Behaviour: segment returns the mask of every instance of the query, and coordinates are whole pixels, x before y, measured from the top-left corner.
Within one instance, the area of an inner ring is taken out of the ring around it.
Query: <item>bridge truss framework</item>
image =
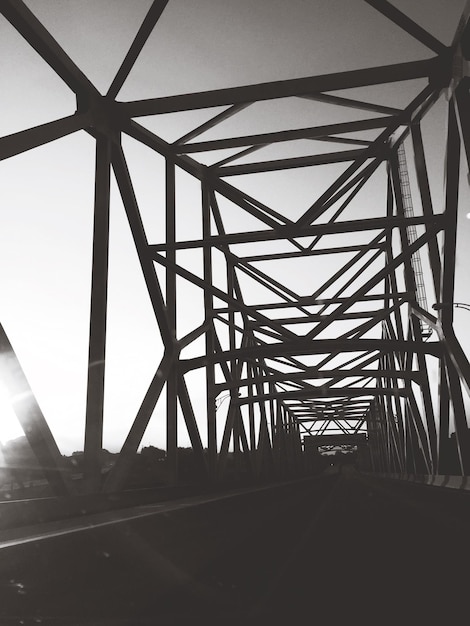
[[[461,474],[470,475],[470,454],[464,394],[470,393],[470,365],[452,329],[459,188],[460,152],[470,157],[470,77],[466,74],[470,49],[468,10],[464,13],[451,47],[444,45],[385,0],[364,0],[429,49],[429,59],[345,72],[128,102],[117,101],[118,94],[168,1],[154,1],[106,95],[101,94],[21,0],[2,0],[1,13],[77,96],[77,110],[73,115],[1,138],[0,159],[6,159],[84,129],[96,140],[95,203],[88,378],[84,453],[88,489],[113,491],[122,487],[159,399],[166,395],[167,460],[173,481],[177,480],[178,410],[182,414],[200,469],[211,481],[223,478],[231,450],[250,477],[295,475],[302,472],[302,437],[338,433],[350,436],[367,432],[373,471],[435,474],[443,471],[443,451],[449,440],[449,424],[454,421]],[[103,431],[111,173],[120,192],[163,345],[160,362],[112,471],[102,485],[99,463]],[[330,164],[344,164],[343,171],[296,220],[238,189],[233,177],[304,168],[318,168]],[[200,137],[253,105],[270,100],[297,98],[343,108],[345,121],[302,128],[289,127],[274,132],[206,139]],[[130,137],[165,158],[165,240],[157,243],[148,240],[121,138]],[[441,147],[446,170],[444,207],[433,206],[421,122],[439,99],[446,97],[448,115],[447,144]],[[33,449],[44,468],[60,469],[61,455],[38,405],[33,401],[15,407]],[[180,169],[199,182],[200,237],[185,241],[177,237],[176,180]],[[139,123],[140,117],[226,107],[171,144]],[[427,84],[401,109],[342,96],[341,91],[419,79]],[[182,278],[203,292],[203,322],[183,337],[177,329],[178,307],[189,307],[179,296],[178,284]],[[305,280],[321,273],[322,284],[304,296],[269,270],[293,259],[303,262]],[[347,219],[353,200],[365,194],[376,172],[383,172],[386,194],[371,216]],[[205,372],[207,437],[204,441],[187,377],[195,369]],[[300,140],[311,140],[312,154],[264,160],[247,158],[267,146],[300,145]],[[22,393],[28,386],[4,332],[0,348],[11,356],[11,367],[3,376],[13,394]],[[415,265],[420,253],[428,258],[428,289],[439,306],[436,314],[425,306]],[[404,144],[414,184],[416,215],[408,211],[403,158]],[[259,229],[244,230],[243,218],[236,229],[226,224],[227,206],[259,224]],[[199,251],[201,272],[179,260],[187,250]],[[70,489],[60,471],[51,471],[49,480],[60,494]],[[258,302],[245,287],[247,278],[273,299]],[[207,165],[197,158],[232,149],[231,155]],[[203,338],[204,348],[198,356],[185,357],[185,350]],[[429,365],[438,369],[439,390],[431,388]],[[367,111],[368,118],[350,121],[351,111]],[[165,268],[163,285],[156,267]],[[320,144],[336,150],[313,151]]]

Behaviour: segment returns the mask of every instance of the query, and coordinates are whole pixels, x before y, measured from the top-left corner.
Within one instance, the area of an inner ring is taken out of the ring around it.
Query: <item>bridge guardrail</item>
[[[376,473],[372,475],[382,478],[391,479],[432,486],[448,488],[459,490],[470,491],[470,476],[444,475],[423,475],[391,473]]]

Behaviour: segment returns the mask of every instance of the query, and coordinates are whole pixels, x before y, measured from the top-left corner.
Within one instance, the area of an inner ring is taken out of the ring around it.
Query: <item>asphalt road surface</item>
[[[320,624],[330,626],[347,624],[446,625],[470,623],[470,507],[468,494],[375,480],[346,467],[341,474],[319,477],[223,498],[200,497],[142,506],[0,533],[0,626],[36,624],[66,626],[253,624]]]

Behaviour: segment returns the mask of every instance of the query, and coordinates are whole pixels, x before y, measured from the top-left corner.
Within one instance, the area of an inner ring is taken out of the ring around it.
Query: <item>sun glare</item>
[[[8,391],[4,385],[0,380],[0,442],[3,444],[10,440],[23,435],[24,433],[12,408]]]

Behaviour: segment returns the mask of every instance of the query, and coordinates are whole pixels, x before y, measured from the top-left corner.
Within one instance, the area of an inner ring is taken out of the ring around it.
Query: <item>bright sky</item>
[[[0,163],[2,227],[0,231],[0,317],[63,454],[83,448],[90,289],[94,180],[94,141],[83,131]],[[303,0],[171,0],[118,97],[123,101],[362,68],[430,57],[431,53],[360,0],[307,1]],[[112,193],[109,308],[104,446],[115,452],[121,446],[161,356],[161,343],[115,184]],[[150,0],[25,0],[29,7],[102,93],[107,90],[150,5]],[[0,90],[2,94],[1,136],[74,113],[75,97],[4,19],[0,17]],[[311,191],[337,177],[338,166],[329,166],[320,172],[303,169],[229,181],[278,210],[296,218],[309,206],[316,195]],[[154,243],[163,242],[163,159],[129,139],[124,144],[149,239]],[[217,130],[224,135],[276,130],[294,113],[296,127],[334,122],[335,110],[299,100],[255,106],[228,121]],[[466,0],[397,0],[393,3],[446,44],[450,42]],[[200,203],[198,186],[181,172],[177,187],[178,237],[192,239],[199,236],[193,215]],[[171,141],[215,114],[215,110],[145,118],[142,123]],[[361,98],[401,107],[420,86],[409,84],[362,90]],[[465,273],[469,259],[465,244],[470,234],[470,222],[461,219],[456,301],[469,302],[470,295]],[[179,330],[181,336],[203,321],[188,315],[202,295],[189,287],[180,295]],[[142,443],[165,447],[164,424],[165,405],[162,397]],[[423,125],[431,133],[432,149],[441,147],[445,138],[443,106],[436,106]],[[437,149],[429,162],[435,202],[442,203],[443,165]],[[469,312],[456,310],[456,329],[465,347],[470,349],[467,329]],[[4,441],[20,434],[11,415],[0,425],[0,439]],[[198,408],[204,434],[204,395]],[[373,197],[360,210],[372,211]],[[245,223],[244,229],[259,228],[258,223]],[[241,227],[233,210],[233,229]],[[179,445],[188,445],[184,431]],[[357,111],[357,119],[369,116]]]

